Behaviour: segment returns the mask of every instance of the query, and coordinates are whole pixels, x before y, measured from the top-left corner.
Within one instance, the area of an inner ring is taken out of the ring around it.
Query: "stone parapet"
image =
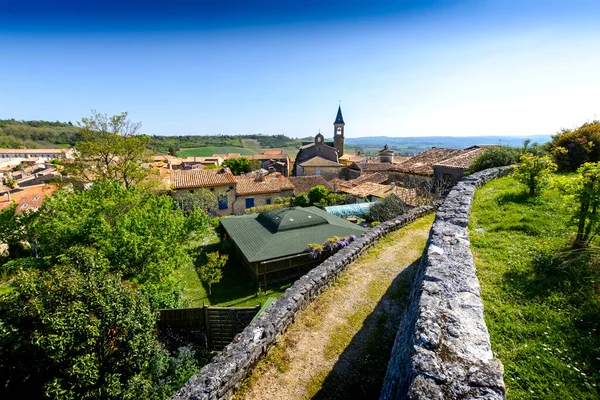
[[[505,388],[503,378],[503,364],[493,357],[488,331],[484,320],[483,305],[473,257],[471,253],[469,236],[467,227],[475,191],[489,181],[510,173],[510,166],[485,170],[466,177],[456,184],[438,210],[424,253],[415,276],[407,309],[401,322],[389,362],[380,400],[403,399],[505,399]]]
[[[190,399],[201,400],[229,399],[245,378],[247,378],[256,364],[279,339],[301,311],[305,308],[346,270],[346,268],[366,250],[386,235],[435,210],[439,204],[432,204],[415,208],[391,221],[387,221],[365,232],[356,240],[333,255],[299,279],[265,311],[245,328],[231,343],[196,375],[191,378],[171,399],[176,400]]]

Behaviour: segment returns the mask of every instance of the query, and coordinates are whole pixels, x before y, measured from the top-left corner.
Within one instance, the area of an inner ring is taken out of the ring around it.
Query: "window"
[[[272,204],[272,200],[269,198],[266,199],[266,204],[268,205]]]
[[[318,167],[315,171],[315,175],[321,176],[319,175],[321,175],[321,171]]]
[[[245,200],[246,208],[249,208],[254,207],[254,198],[246,198]]]
[[[221,210],[228,209],[228,195],[223,193],[218,195],[218,209]]]

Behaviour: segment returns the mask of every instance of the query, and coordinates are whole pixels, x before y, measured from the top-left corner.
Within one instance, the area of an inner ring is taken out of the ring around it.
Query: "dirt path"
[[[407,298],[410,272],[422,253],[433,218],[429,215],[386,237],[351,265],[338,282],[303,311],[279,342],[259,364],[235,399],[259,400],[280,399],[338,398],[369,399],[378,397],[398,323]]]

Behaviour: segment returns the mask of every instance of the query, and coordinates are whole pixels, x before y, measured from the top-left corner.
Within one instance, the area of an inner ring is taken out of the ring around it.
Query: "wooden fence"
[[[260,305],[255,307],[208,307],[176,309],[166,309],[160,310],[159,328],[161,340],[168,348],[175,348],[191,344],[205,346],[212,350],[220,350],[232,341],[234,337],[248,325],[260,310]]]

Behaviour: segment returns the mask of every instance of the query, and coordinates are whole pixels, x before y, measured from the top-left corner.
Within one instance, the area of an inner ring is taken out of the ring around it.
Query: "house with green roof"
[[[281,280],[302,275],[321,262],[323,258],[311,259],[306,251],[307,245],[311,243],[322,243],[333,236],[344,237],[352,235],[359,236],[365,229],[342,218],[330,214],[316,207],[293,207],[269,211],[258,214],[253,214],[220,219],[221,234],[227,237],[232,243],[238,260],[248,271],[253,280],[260,286]]]

